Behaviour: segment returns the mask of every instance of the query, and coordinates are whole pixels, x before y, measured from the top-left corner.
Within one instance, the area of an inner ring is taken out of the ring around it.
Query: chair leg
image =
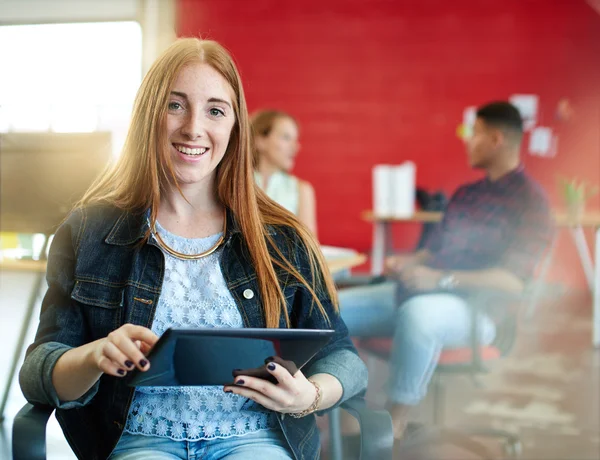
[[[343,460],[343,450],[341,430],[341,419],[340,415],[341,411],[338,407],[328,414],[329,420],[329,451],[331,460]]]

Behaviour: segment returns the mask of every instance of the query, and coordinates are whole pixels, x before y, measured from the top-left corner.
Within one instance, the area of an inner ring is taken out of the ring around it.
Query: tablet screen
[[[324,346],[328,343],[334,333],[330,330],[262,329],[168,329],[147,356],[152,366],[145,373],[137,370],[131,372],[129,386],[183,386],[224,385],[233,383],[232,372],[236,369],[251,369],[263,366],[267,357],[278,356],[287,361],[291,361],[300,369]]]

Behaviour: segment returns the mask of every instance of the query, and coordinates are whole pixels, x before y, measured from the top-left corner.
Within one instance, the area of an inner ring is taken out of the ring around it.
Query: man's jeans
[[[442,293],[423,294],[410,298],[398,307],[394,304],[396,284],[390,282],[339,290],[339,296],[341,315],[347,326],[352,337],[366,338],[373,337],[393,337],[393,347],[390,365],[390,379],[388,385],[388,396],[392,403],[411,405],[416,405],[424,398],[442,349],[469,346],[471,323],[470,311],[465,301],[458,296]],[[495,325],[489,317],[480,314],[478,329],[479,342],[488,346],[495,337]]]

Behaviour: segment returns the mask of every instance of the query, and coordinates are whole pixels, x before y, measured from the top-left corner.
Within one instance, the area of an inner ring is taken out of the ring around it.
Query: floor
[[[523,460],[600,460],[600,351],[591,348],[591,301],[587,293],[572,293],[541,304],[532,321],[522,323],[516,348],[510,356],[492,365],[490,373],[479,378],[479,388],[466,378],[457,377],[445,378],[447,394],[445,412],[446,424],[450,426],[468,425],[489,426],[511,430],[520,434],[523,440]],[[4,390],[7,372],[30,289],[34,281],[32,274],[0,272],[0,342],[5,353],[0,353],[0,389]],[[25,402],[19,390],[17,381],[13,380],[0,436],[0,459],[10,459],[10,432],[14,415]],[[52,460],[74,459],[56,421],[52,419],[48,428],[48,458]],[[386,367],[383,363],[370,362],[371,386],[368,397],[371,403],[376,406],[383,404],[381,388],[386,376]],[[465,459],[470,458],[463,452],[444,447],[430,451],[431,459]],[[431,413],[430,401],[426,401],[413,415],[416,420],[429,422]],[[30,329],[27,343],[31,341],[34,331]]]

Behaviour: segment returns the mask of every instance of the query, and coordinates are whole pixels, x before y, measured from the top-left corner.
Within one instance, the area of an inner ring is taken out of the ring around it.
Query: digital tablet
[[[290,363],[292,368],[300,369],[322,348],[329,342],[335,331],[331,330],[241,328],[243,329],[193,329],[169,328],[160,338],[147,357],[150,362],[150,369],[144,372],[136,369],[128,373],[128,385],[133,386],[189,386],[224,385],[233,383],[234,370],[256,370],[251,375],[272,379],[271,375],[264,371],[265,360],[270,357],[277,357]]]

